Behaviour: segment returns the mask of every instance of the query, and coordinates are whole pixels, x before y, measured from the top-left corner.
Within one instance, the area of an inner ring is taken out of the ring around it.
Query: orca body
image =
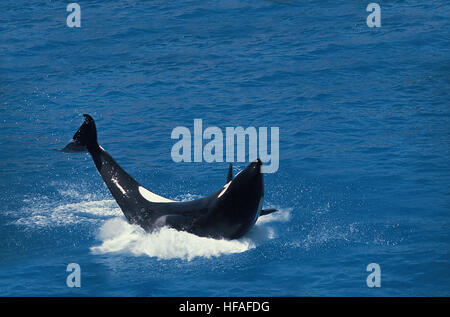
[[[96,167],[108,188],[126,217],[129,223],[138,225],[148,232],[166,226],[185,231],[201,236],[216,238],[234,239],[243,236],[255,223],[259,216],[276,211],[275,209],[261,210],[264,196],[264,184],[261,169],[262,162],[258,159],[251,163],[233,178],[231,163],[227,177],[227,185],[207,197],[185,202],[179,202],[168,199],[151,192],[142,186],[124,170],[120,166],[107,151],[98,145],[96,125],[91,116],[84,114],[85,120],[74,136],[72,141],[61,151],[68,152],[89,152],[92,157]]]

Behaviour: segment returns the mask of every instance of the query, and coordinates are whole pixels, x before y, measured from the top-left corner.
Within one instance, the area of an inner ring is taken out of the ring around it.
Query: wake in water
[[[13,223],[32,229],[39,229],[45,227],[56,227],[85,224],[96,225],[101,225],[97,238],[101,241],[99,245],[91,247],[91,251],[95,254],[116,253],[123,253],[138,256],[144,256],[155,257],[159,259],[184,259],[189,261],[196,257],[203,257],[207,258],[216,257],[227,254],[240,253],[250,250],[267,240],[273,239],[276,235],[270,224],[274,222],[287,222],[290,217],[290,210],[283,209],[276,206],[269,206],[280,210],[279,212],[260,217],[250,232],[244,237],[234,240],[215,239],[197,236],[193,234],[166,227],[151,233],[147,233],[139,226],[129,224],[114,200],[106,199],[100,199],[90,194],[81,194],[75,190],[58,190],[62,200],[72,202],[66,203],[44,197],[23,200],[27,206],[21,209],[21,217]],[[187,194],[182,196],[178,196],[176,200],[186,200],[195,199],[196,195]]]

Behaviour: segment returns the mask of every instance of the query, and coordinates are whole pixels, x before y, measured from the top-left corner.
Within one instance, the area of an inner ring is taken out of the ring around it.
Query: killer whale
[[[138,225],[148,232],[166,226],[182,231],[186,231],[199,236],[216,238],[233,239],[239,238],[249,231],[259,217],[278,210],[274,209],[262,210],[264,194],[264,183],[261,169],[262,163],[260,159],[255,160],[233,177],[231,163],[228,170],[227,182],[223,187],[209,196],[194,200],[181,202],[171,200],[156,194],[145,188],[132,177],[113,159],[111,155],[98,144],[96,124],[90,115],[84,114],[84,121],[73,137],[71,142],[60,151],[67,152],[89,152],[100,175],[125,216],[129,223]]]

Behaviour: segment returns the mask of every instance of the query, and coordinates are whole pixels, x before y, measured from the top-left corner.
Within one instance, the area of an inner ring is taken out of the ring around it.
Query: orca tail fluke
[[[72,141],[67,144],[61,151],[66,152],[85,152],[89,151],[91,153],[99,148],[97,140],[97,134],[95,122],[91,116],[87,114],[84,114],[85,119],[83,123],[74,135]]]

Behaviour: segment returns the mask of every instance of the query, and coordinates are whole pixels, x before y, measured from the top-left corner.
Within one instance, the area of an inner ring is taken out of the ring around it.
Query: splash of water
[[[275,238],[275,231],[269,224],[279,221],[284,222],[289,220],[291,210],[284,210],[268,215],[259,218],[252,230],[244,237],[235,240],[215,239],[197,236],[193,234],[166,227],[152,233],[147,233],[140,227],[128,223],[114,200],[106,199],[100,199],[90,193],[83,194],[71,188],[58,191],[63,201],[50,199],[46,197],[35,197],[23,201],[27,204],[21,211],[21,217],[13,222],[17,225],[23,225],[30,229],[46,227],[53,227],[70,226],[82,224],[101,225],[97,237],[101,244],[91,247],[91,251],[95,254],[116,253],[124,253],[139,256],[155,257],[159,259],[184,259],[189,261],[196,257],[202,257],[207,258],[216,257],[226,254],[241,253],[254,248],[265,241]],[[183,201],[198,198],[196,195],[189,194],[177,198]]]
[[[95,253],[109,253],[124,252],[139,256],[144,255],[161,259],[169,259],[178,258],[190,260],[196,257],[204,257],[208,258],[225,254],[238,253],[243,252],[255,247],[254,242],[249,239],[235,240],[220,240],[196,236],[196,235],[166,227],[152,233],[147,233],[141,228],[135,225],[131,225],[122,218],[115,218],[108,221],[102,226],[98,237],[103,243],[99,246],[95,246],[90,249]]]
[[[259,244],[266,240],[272,239],[276,236],[274,230],[266,224],[275,221],[286,221],[289,217],[289,210],[283,210],[277,215],[272,214],[260,218],[253,229],[244,237],[235,240],[215,239],[197,236],[193,234],[166,227],[152,233],[146,233],[143,229],[138,226],[129,224],[123,217],[118,217],[106,221],[101,228],[98,237],[101,242],[100,245],[92,247],[91,250],[94,254],[115,253],[125,253],[139,256],[143,256],[155,257],[159,259],[184,259],[189,261],[196,257],[203,257],[207,258],[216,257],[227,254],[240,253],[247,251],[254,248]]]

